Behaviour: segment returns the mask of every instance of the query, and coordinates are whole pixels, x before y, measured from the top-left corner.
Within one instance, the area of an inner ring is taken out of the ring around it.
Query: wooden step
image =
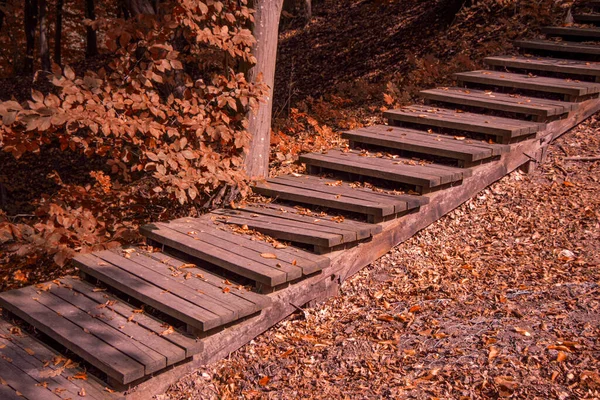
[[[583,61],[543,57],[539,57],[513,56],[507,55],[505,56],[488,57],[483,60],[488,65],[496,67],[508,68],[540,72],[546,72],[566,74],[588,76],[596,78],[600,76],[600,63]]]
[[[318,257],[318,262],[308,261],[309,256],[304,257],[307,261],[296,262],[286,261],[288,257],[288,250],[277,249],[255,240],[250,236],[245,237],[230,231],[221,231],[210,225],[192,218],[184,218],[166,223],[159,223],[143,226],[140,232],[153,241],[182,252],[190,256],[256,282],[265,287],[272,288],[304,277],[319,271],[330,263],[328,258]],[[309,252],[297,248],[298,258]],[[264,258],[265,253],[273,254],[276,258]]]
[[[178,268],[170,267],[158,261],[141,249],[133,248],[98,252],[78,256],[73,260],[82,272],[159,311],[186,324],[186,329],[193,333],[209,331],[258,312],[270,303],[268,298],[237,287],[225,292],[211,283],[202,280],[209,272],[199,267],[181,262]]]
[[[512,140],[517,138],[529,136],[542,129],[544,125],[539,123],[491,116],[433,107],[419,106],[411,106],[389,111],[384,112],[384,117],[388,119],[393,126],[399,123],[408,123],[475,133],[492,136],[495,136],[497,141],[503,143],[508,143]]]
[[[554,53],[575,55],[580,56],[600,56],[600,46],[592,44],[585,44],[577,42],[561,41],[557,41],[538,39],[540,40],[519,40],[515,41],[515,45],[525,50],[536,51],[542,51]]]
[[[442,186],[458,183],[472,174],[470,170],[435,164],[421,164],[411,159],[399,157],[390,158],[386,157],[378,157],[372,154],[365,154],[357,152],[345,152],[337,150],[331,150],[325,154],[313,153],[301,155],[299,160],[308,166],[349,173],[415,186],[423,193]]]
[[[587,41],[595,41],[600,40],[600,28],[585,28],[569,26],[570,27],[543,27],[542,32],[548,36],[555,36],[567,38],[576,38],[580,40]]]
[[[353,143],[360,143],[416,153],[447,158],[457,160],[464,165],[468,165],[498,156],[509,151],[509,146],[489,143],[482,141],[469,139],[459,140],[452,136],[436,134],[431,134],[425,131],[381,125],[377,125],[345,132],[341,135]]]
[[[420,92],[421,96],[428,100],[440,102],[500,111],[526,115],[536,117],[536,121],[543,121],[552,116],[556,116],[565,114],[577,108],[579,104],[553,100],[529,97],[516,94],[509,94],[497,92],[460,88],[439,88]]]
[[[110,399],[117,398],[116,394],[111,394],[103,389],[107,385],[100,381],[63,355],[54,350],[6,320],[0,319],[0,382],[0,399],[4,400],[23,399],[37,400],[52,399],[76,399],[84,397],[88,399]]]
[[[599,24],[600,22],[600,13],[577,13],[572,15],[575,22],[585,24]]]
[[[375,234],[381,232],[381,226],[357,221],[348,220],[343,217],[337,216],[333,217],[322,213],[318,217],[299,214],[296,210],[290,207],[286,209],[274,207],[267,205],[253,205],[240,209],[222,209],[213,211],[208,217],[224,223],[245,226],[280,240],[312,245],[317,253],[325,253],[344,245],[351,245],[363,240],[371,238]],[[309,185],[326,185],[319,177],[306,176],[292,179],[289,183],[303,188]],[[265,245],[266,252],[269,245]]]
[[[253,187],[254,191],[263,195],[277,199],[320,207],[324,207],[335,210],[366,215],[370,222],[379,222],[406,212],[417,209],[422,205],[428,203],[428,199],[422,196],[402,195],[394,195],[353,187],[351,182],[344,182],[339,186],[335,180],[320,180],[321,184],[315,185],[307,185],[299,181],[292,181],[282,177],[270,179],[263,183],[258,183]]]
[[[511,88],[521,90],[525,90],[562,95],[568,100],[571,99],[575,100],[585,96],[596,95],[600,92],[600,83],[579,81],[566,79],[537,76],[498,71],[479,70],[475,71],[459,73],[453,74],[458,81],[465,83],[472,83],[490,86]]]

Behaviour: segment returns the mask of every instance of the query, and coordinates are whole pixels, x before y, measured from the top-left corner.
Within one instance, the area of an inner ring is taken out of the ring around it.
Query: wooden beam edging
[[[383,231],[371,240],[346,250],[341,250],[328,255],[332,260],[331,265],[319,274],[270,295],[274,303],[258,315],[204,339],[204,351],[194,357],[192,361],[172,368],[142,383],[123,394],[127,400],[143,400],[167,390],[169,386],[185,375],[199,368],[224,358],[296,311],[298,307],[308,303],[316,303],[338,294],[341,283],[351,276],[418,232],[459,206],[479,192],[522,165],[533,160],[539,161],[552,141],[600,110],[600,99],[593,99],[582,103],[578,110],[571,112],[567,118],[549,123],[544,131],[538,133],[537,138],[512,145],[510,152],[502,156],[501,160],[473,168],[473,176],[466,179],[461,185],[428,194],[430,203],[421,207],[420,211],[391,221],[382,223]]]

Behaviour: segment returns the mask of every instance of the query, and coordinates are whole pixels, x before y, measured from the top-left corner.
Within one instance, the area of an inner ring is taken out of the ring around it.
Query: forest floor
[[[531,176],[515,171],[393,250],[344,283],[339,296],[285,320],[223,360],[185,377],[158,399],[267,398],[375,398],[460,399],[508,397],[534,399],[600,399],[600,237],[600,162],[567,161],[564,157],[598,155],[600,147],[600,117],[596,116],[564,135],[550,146],[548,159]]]

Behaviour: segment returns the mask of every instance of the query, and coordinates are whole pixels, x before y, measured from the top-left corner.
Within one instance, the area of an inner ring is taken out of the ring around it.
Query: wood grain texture
[[[600,75],[600,63],[596,62],[589,62],[578,60],[572,60],[557,58],[525,56],[516,56],[506,55],[500,56],[488,57],[484,59],[484,63],[491,66],[541,72],[555,72],[564,74],[585,75],[595,77]]]

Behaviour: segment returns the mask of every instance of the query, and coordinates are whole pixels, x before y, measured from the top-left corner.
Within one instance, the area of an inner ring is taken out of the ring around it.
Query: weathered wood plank
[[[420,165],[413,160],[399,157],[393,159],[368,156],[362,156],[358,153],[333,150],[325,154],[312,153],[301,155],[300,161],[312,166],[345,172],[349,172],[393,182],[419,186],[429,189],[448,183],[460,181],[464,175],[468,175],[470,171],[462,169],[432,164]]]
[[[302,221],[311,221],[314,223],[315,219],[321,219],[318,224],[324,225],[339,224],[333,220],[334,216],[323,213],[314,212],[310,210],[302,208],[298,208],[269,203],[261,203],[257,204],[249,204],[238,210],[264,215],[271,215],[283,218]],[[348,229],[352,229],[357,233],[359,240],[367,238],[381,232],[381,226],[376,224],[371,224],[347,218],[341,223]],[[336,181],[328,179],[320,178],[326,182],[330,182],[335,183]]]
[[[455,78],[461,82],[474,83],[493,86],[535,91],[545,93],[551,93],[570,96],[584,96],[600,93],[600,83],[539,76],[535,76],[499,71],[479,70],[454,74]]]
[[[124,317],[109,309],[107,303],[99,304],[74,290],[63,286],[57,287],[50,288],[49,292],[76,307],[101,322],[121,332],[140,345],[148,348],[165,358],[165,363],[163,367],[174,364],[185,359],[185,351],[179,347],[166,340],[165,338],[133,322],[129,321]]]
[[[219,247],[224,250],[234,253],[248,260],[285,272],[286,276],[286,281],[292,281],[301,278],[303,273],[301,268],[285,261],[274,259],[269,259],[261,256],[262,252],[251,246],[242,246],[231,240],[235,237],[231,232],[229,240],[214,236],[213,237],[212,232],[208,232],[208,228],[202,229],[180,220],[176,220],[159,226],[164,226],[191,237],[195,240],[213,245]],[[274,250],[272,247],[270,250]]]
[[[393,205],[385,205],[369,201],[346,197],[330,193],[319,192],[317,191],[273,183],[267,181],[263,183],[261,181],[253,186],[254,191],[263,195],[277,199],[289,201],[334,209],[336,210],[352,212],[377,217],[383,217],[395,214]]]
[[[578,60],[572,60],[556,58],[524,56],[513,56],[508,55],[502,56],[488,57],[484,59],[485,63],[490,66],[542,72],[553,72],[565,74],[580,75],[585,75],[595,77],[600,76],[600,63],[596,62],[589,62]]]
[[[48,369],[55,371],[59,370],[63,364],[56,366],[50,362],[46,367],[46,362],[60,355],[55,351],[28,334],[21,332],[16,334],[11,331],[14,325],[0,318],[0,333],[7,337],[10,342],[21,349],[29,355],[33,352],[32,357],[36,359],[38,363]],[[111,394],[103,390],[105,384],[96,379],[93,375],[89,374],[87,380],[75,380],[71,377],[76,374],[85,372],[81,367],[66,369],[54,377],[62,388],[69,388],[69,393],[75,392],[79,394],[81,387],[85,390],[87,397],[94,399],[110,399],[120,396],[117,394]]]
[[[507,112],[519,114],[539,116],[545,118],[552,116],[565,114],[572,110],[577,103],[564,102],[560,101],[537,98],[505,93],[461,88],[439,88],[420,92],[421,96],[428,100],[440,102]]]
[[[49,390],[40,386],[35,386],[38,382],[8,361],[0,357],[0,378],[7,382],[12,389],[21,393],[28,399],[33,400],[60,400],[60,397],[56,395]],[[6,393],[10,396],[10,392],[5,390]]]
[[[394,213],[400,213],[418,207],[427,201],[425,197],[413,195],[384,193],[360,187],[353,187],[352,182],[348,182],[309,175],[303,175],[297,176],[283,175],[269,180],[271,182],[328,193],[361,200],[368,200],[381,205],[394,205]]]
[[[29,287],[24,289],[14,290],[0,294],[0,305],[4,308],[25,321],[57,342],[74,352],[97,368],[116,380],[124,384],[131,382],[144,376],[144,366],[101,340],[92,335],[85,334],[82,328],[57,314],[36,300],[39,296],[33,288]]]
[[[259,240],[253,240],[247,235],[233,233],[233,232],[221,229],[211,219],[211,217],[222,218],[227,215],[224,209],[223,213],[209,214],[203,218],[198,218],[192,219],[188,218],[184,218],[172,222],[178,221],[182,223],[187,223],[192,228],[207,232],[211,235],[222,240],[226,243],[230,243],[250,249],[260,254],[271,253],[277,256],[276,263],[289,265],[301,269],[303,275],[309,275],[318,271],[328,265],[329,261],[326,257],[322,257],[316,262],[307,258],[303,258],[301,254],[309,252],[297,248],[293,253],[286,251],[287,247],[278,249],[267,243]]]
[[[139,310],[115,297],[103,291],[96,291],[100,289],[88,283],[72,277],[60,278],[62,284],[93,300],[99,304],[107,304],[107,308],[128,319],[132,317],[131,322],[135,323],[159,335],[166,330],[163,322]],[[202,342],[176,330],[168,335],[164,336],[165,339],[180,347],[185,350],[186,358],[198,353],[202,351]]]
[[[575,13],[577,14],[573,14],[573,17],[574,21],[581,23],[589,23],[596,24],[600,23],[600,14],[596,13]]]
[[[261,309],[270,305],[271,301],[269,297],[249,290],[241,290],[234,293],[236,297],[240,297],[254,304]],[[178,258],[162,252],[153,252],[151,253],[146,253],[147,256],[156,260],[166,265],[177,268],[184,264],[189,264],[189,263]],[[232,286],[225,283],[223,277],[212,273],[201,268],[199,268],[205,281],[221,290],[225,289],[227,287]],[[233,281],[233,285],[239,286],[241,285]]]
[[[179,282],[170,274],[162,274],[147,266],[151,264],[152,260],[145,257],[138,257],[134,260],[130,259],[135,252],[129,253],[124,253],[127,257],[119,253],[120,249],[116,249],[93,253],[94,255],[126,271],[135,276],[148,282],[164,291],[166,291],[194,305],[200,309],[209,312],[204,314],[209,318],[213,318],[213,315],[218,316],[221,326],[240,318],[238,309],[226,307],[222,301],[215,299],[203,292],[201,293],[184,283]]]
[[[185,323],[202,331],[207,331],[223,324],[221,317],[164,290],[102,259],[89,254],[78,255],[74,260],[75,264],[85,273],[150,306]]]
[[[140,250],[130,254],[130,260],[137,263],[146,268],[174,280],[211,299],[218,304],[234,313],[239,319],[257,312],[261,310],[263,306],[270,303],[267,301],[257,304],[241,296],[240,290],[233,290],[229,293],[224,293],[222,289],[207,282],[205,277],[208,271],[195,267],[191,267],[191,263],[185,263],[185,268],[181,269],[162,263]]]
[[[544,40],[541,39],[537,40],[530,39],[532,40],[519,40],[515,41],[515,45],[521,48],[521,49],[537,51],[545,51],[554,53],[575,55],[579,56],[583,55],[590,56],[600,56],[600,46],[586,44],[575,42]]]
[[[500,137],[505,141],[519,137],[531,135],[537,132],[540,128],[540,124],[531,122],[490,116],[482,114],[469,113],[433,107],[411,106],[385,112],[384,117],[390,120],[390,123],[403,122],[448,129],[475,133]]]
[[[215,265],[236,274],[266,285],[273,287],[287,282],[287,274],[283,271],[279,270],[232,253],[219,247],[195,240],[187,234],[183,234],[158,224],[152,224],[141,227],[141,231],[143,235],[157,242],[185,253],[191,256]]]
[[[486,144],[485,142],[474,141],[470,139],[459,141],[450,136],[435,134],[431,134],[427,132],[398,127],[381,126],[357,129],[353,131],[344,132],[342,137],[354,142],[380,146],[398,150],[409,151],[415,153],[448,158],[461,161],[472,162],[483,160],[499,155],[508,150],[507,146]]]
[[[567,38],[574,38],[582,40],[591,41],[600,39],[600,28],[584,28],[571,26],[565,27],[561,27],[555,26],[553,27],[543,27],[542,32],[548,36],[557,36]]]

